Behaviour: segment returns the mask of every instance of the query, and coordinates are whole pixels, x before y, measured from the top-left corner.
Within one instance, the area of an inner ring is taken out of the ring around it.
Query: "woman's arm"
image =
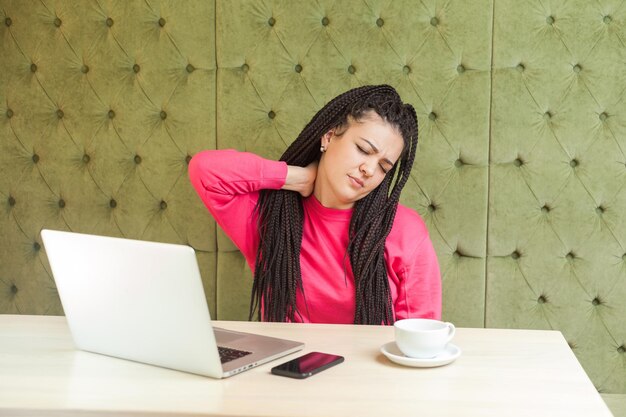
[[[279,189],[285,185],[288,170],[285,162],[273,161],[262,158],[254,154],[232,150],[214,150],[200,152],[193,157],[189,165],[189,175],[191,182],[201,199],[216,221],[225,232],[244,254],[249,264],[255,260],[258,243],[258,232],[256,223],[255,208],[258,198],[258,191],[262,189]]]
[[[411,257],[411,261],[402,273],[402,281],[395,307],[396,319],[411,318],[427,318],[441,320],[442,300],[442,294],[440,270],[436,254],[429,236],[426,236],[420,243]]]
[[[393,228],[386,241],[386,258],[388,262],[389,274],[391,280],[396,283],[397,292],[394,301],[394,311],[396,319],[411,318],[420,318],[441,319],[442,294],[440,270],[438,260],[426,226],[421,217],[414,211],[399,204]]]
[[[317,173],[318,162],[317,161],[305,167],[292,166],[288,166],[286,181],[282,189],[299,192],[303,197],[307,197],[312,194]]]
[[[191,181],[204,203],[224,200],[224,196],[232,197],[243,194],[248,194],[263,189],[280,189],[285,183],[287,172],[287,166],[285,162],[267,160],[251,153],[232,150],[210,150],[200,152],[193,157],[189,165],[189,174]]]

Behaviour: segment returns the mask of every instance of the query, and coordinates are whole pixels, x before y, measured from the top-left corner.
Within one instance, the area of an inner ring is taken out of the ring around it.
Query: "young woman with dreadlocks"
[[[399,319],[413,317],[440,319],[441,312],[441,283],[438,262],[424,223],[416,212],[398,203],[401,191],[409,178],[417,143],[417,120],[414,108],[402,102],[394,88],[383,85],[354,88],[334,98],[317,113],[277,162],[249,153],[226,150],[204,151],[194,156],[189,165],[190,178],[200,197],[220,226],[241,250],[254,274],[250,313],[251,319],[258,310],[258,319],[268,321],[374,324],[390,324]]]

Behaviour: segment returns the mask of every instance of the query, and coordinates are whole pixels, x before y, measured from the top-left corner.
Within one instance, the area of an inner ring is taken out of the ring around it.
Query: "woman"
[[[398,204],[400,193],[409,177],[417,143],[417,117],[412,105],[404,104],[393,87],[382,85],[354,88],[334,98],[316,114],[278,161],[267,160],[253,154],[228,150],[199,152],[189,164],[189,176],[199,195],[220,226],[241,250],[254,273],[250,318],[258,309],[258,317],[265,321],[283,321],[370,324],[391,324],[398,319],[416,317],[439,319],[441,314],[441,285],[439,267],[426,227],[416,212]]]

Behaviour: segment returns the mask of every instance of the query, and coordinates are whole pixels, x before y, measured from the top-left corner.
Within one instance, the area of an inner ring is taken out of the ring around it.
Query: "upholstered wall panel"
[[[39,234],[42,227],[131,238],[190,244],[197,250],[212,311],[215,312],[215,239],[214,224],[195,195],[187,178],[187,160],[202,148],[215,147],[215,71],[213,3],[204,1],[95,2],[39,1],[0,1],[0,231],[0,311],[4,313],[58,314],[62,312]]]
[[[416,107],[420,125],[420,147],[412,177],[404,192],[403,203],[418,211],[427,223],[442,266],[444,285],[444,317],[464,326],[483,326],[487,203],[487,177],[490,74],[491,2],[487,0],[468,3],[435,1],[424,2],[402,1],[332,2],[230,1],[217,1],[217,83],[218,93],[217,146],[255,152],[269,158],[278,158],[318,109],[340,92],[364,84],[388,83],[396,87],[402,96]],[[233,254],[225,260],[222,253],[236,250],[223,235],[218,240],[218,268],[226,268],[225,264],[233,261]],[[243,271],[250,274],[241,255],[236,255]],[[233,277],[218,274],[218,286]]]
[[[496,2],[495,12],[488,265],[486,317],[486,326],[550,329],[561,330],[599,390],[609,392],[626,392],[626,358],[624,354],[626,338],[626,232],[623,215],[626,211],[626,71],[626,38],[623,24],[626,13],[623,2],[577,0],[565,2],[523,2],[510,0]]]

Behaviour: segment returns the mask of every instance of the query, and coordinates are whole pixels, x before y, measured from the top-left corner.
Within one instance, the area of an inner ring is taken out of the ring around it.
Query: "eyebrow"
[[[359,138],[361,139],[369,144],[374,152],[374,153],[378,153],[380,152],[379,150],[373,143],[366,139],[362,137]],[[385,162],[392,166],[395,164],[393,162],[386,158],[383,158],[383,162]]]

